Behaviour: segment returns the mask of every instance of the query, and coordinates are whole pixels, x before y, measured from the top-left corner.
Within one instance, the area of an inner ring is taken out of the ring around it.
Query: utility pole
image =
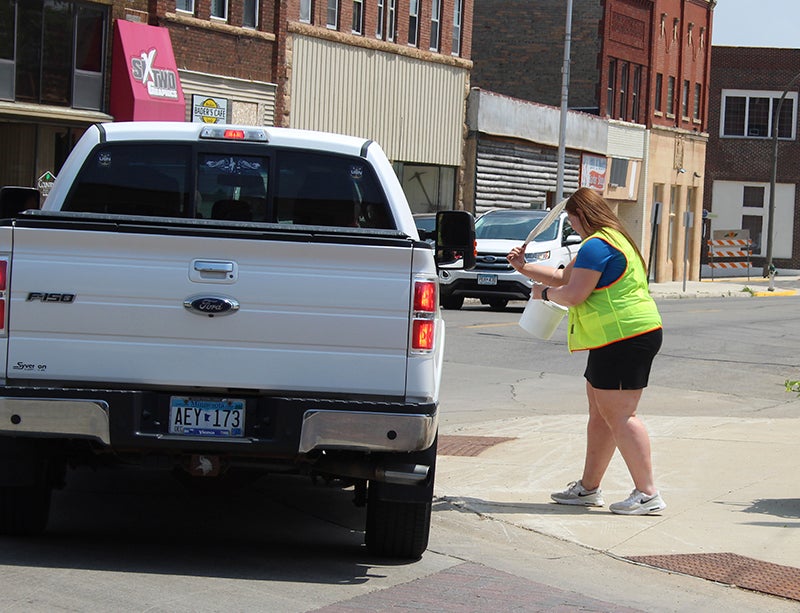
[[[775,204],[775,194],[777,178],[778,152],[778,135],[779,119],[781,108],[786,97],[793,86],[800,78],[800,73],[798,73],[792,79],[785,89],[778,103],[773,120],[773,129],[772,138],[773,142],[772,161],[772,169],[768,210],[767,249],[766,256],[766,260],[763,272],[763,277],[769,277],[770,281],[768,290],[773,291],[774,273],[775,269],[773,263],[773,236]]]
[[[564,57],[562,71],[562,89],[560,115],[559,146],[558,151],[556,197],[554,201],[559,202],[563,199],[564,186],[565,156],[566,142],[566,129],[568,110],[569,84],[570,74],[571,33],[572,25],[572,12],[573,0],[567,0],[567,8],[564,43]]]

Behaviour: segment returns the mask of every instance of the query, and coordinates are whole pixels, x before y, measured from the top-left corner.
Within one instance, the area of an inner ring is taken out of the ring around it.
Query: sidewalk
[[[650,284],[651,295],[658,298],[693,298],[716,297],[751,297],[790,296],[797,295],[800,290],[800,275],[777,275],[773,283],[773,290],[769,289],[769,280],[760,276],[752,275],[749,279],[745,277],[718,277],[714,279],[705,278],[700,281],[680,281]]]
[[[508,402],[530,408],[530,416],[473,423],[441,429],[435,496],[472,512],[629,561],[800,601],[800,408],[800,402],[789,393],[785,399],[728,395],[688,391],[650,385],[644,395],[642,417],[650,432],[657,482],[668,508],[656,516],[619,516],[608,512],[608,504],[625,499],[632,487],[627,469],[617,452],[603,483],[605,508],[589,508],[555,505],[549,495],[580,477],[584,453],[586,420],[583,402],[575,377],[547,374],[520,380],[516,371],[507,376],[499,369],[493,370],[492,399],[460,399],[458,377],[450,377],[442,396],[458,406],[460,402]],[[799,295],[800,275],[776,278],[774,291],[769,291],[767,278],[732,278],[686,282],[651,284],[651,293],[660,298],[728,297],[738,299]],[[692,415],[691,406],[717,405],[719,417]],[[676,402],[687,409],[682,416],[657,408],[674,407]],[[461,365],[459,377],[475,379],[479,374]],[[547,410],[569,405],[570,415]]]
[[[651,436],[659,486],[668,507],[658,516],[618,516],[607,511],[607,504],[626,498],[632,486],[626,468],[617,453],[603,483],[606,508],[590,508],[555,505],[549,495],[579,477],[585,442],[585,416],[568,415],[523,418],[477,425],[457,435],[442,434],[435,495],[472,512],[623,559],[800,601],[800,492],[796,487],[800,464],[797,442],[800,438],[800,419],[767,419],[656,417],[645,418]],[[456,444],[463,446],[471,438],[485,445],[477,455],[448,455]],[[649,390],[650,396],[660,395],[665,402],[667,390]]]

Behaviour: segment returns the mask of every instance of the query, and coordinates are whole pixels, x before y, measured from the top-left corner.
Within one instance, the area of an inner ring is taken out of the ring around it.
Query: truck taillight
[[[414,311],[435,312],[436,308],[436,283],[427,281],[419,281],[415,283],[414,292]]]
[[[5,331],[6,297],[8,261],[6,260],[0,260],[0,333],[6,332]]]
[[[435,344],[435,316],[437,311],[438,297],[438,287],[436,282],[431,280],[416,280],[414,286],[412,324],[410,349],[415,352],[424,352],[433,351]]]

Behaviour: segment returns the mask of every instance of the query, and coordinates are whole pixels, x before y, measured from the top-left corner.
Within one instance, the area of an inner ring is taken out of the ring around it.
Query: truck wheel
[[[40,534],[45,530],[48,520],[51,497],[51,488],[43,484],[38,484],[30,486],[6,486],[0,487],[0,534],[14,536],[26,536]]]
[[[450,310],[459,310],[463,306],[464,298],[463,296],[448,296],[446,297],[442,297],[441,302],[443,308]]]
[[[396,502],[379,500],[370,487],[368,496],[365,543],[369,552],[375,556],[411,559],[419,559],[427,547],[429,536],[431,516],[431,502]]]
[[[488,302],[491,310],[496,311],[501,311],[505,309],[508,303],[508,299],[497,298],[495,299],[490,299]]]

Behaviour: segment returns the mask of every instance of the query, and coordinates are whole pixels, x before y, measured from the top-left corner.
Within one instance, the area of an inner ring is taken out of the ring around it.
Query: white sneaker
[[[611,512],[618,514],[631,515],[641,515],[654,514],[663,510],[667,506],[658,492],[654,495],[647,495],[635,488],[626,500],[611,504],[609,508]]]
[[[604,501],[600,489],[590,490],[586,490],[582,485],[581,480],[575,482],[571,482],[564,491],[551,494],[551,499],[560,504],[586,506],[604,506]]]

